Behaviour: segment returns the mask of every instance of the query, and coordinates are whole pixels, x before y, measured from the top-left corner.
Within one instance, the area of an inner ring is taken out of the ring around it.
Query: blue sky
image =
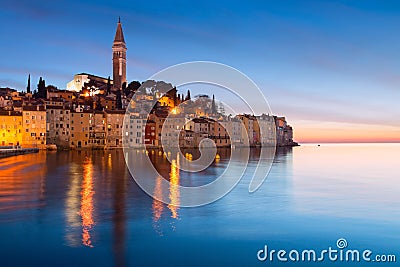
[[[32,74],[32,81],[35,85],[40,75],[48,82],[63,89],[76,73],[87,72],[102,76],[111,75],[111,47],[118,17],[121,16],[128,52],[127,80],[144,80],[156,72],[171,65],[194,60],[206,60],[220,62],[231,66],[245,73],[256,82],[266,95],[275,114],[284,115],[295,128],[297,138],[302,141],[400,141],[400,108],[398,102],[400,98],[400,2],[396,1],[172,1],[84,1],[2,1],[0,13],[1,35],[0,85],[24,90],[28,73]],[[222,93],[216,93],[217,98],[224,98]]]

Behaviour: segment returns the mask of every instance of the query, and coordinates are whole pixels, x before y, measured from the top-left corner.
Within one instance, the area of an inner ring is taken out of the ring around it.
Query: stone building
[[[123,129],[124,139],[123,137],[124,143],[124,147],[137,148],[143,147],[145,134],[145,127],[147,119],[144,118],[138,114],[132,114],[128,116],[130,117],[125,117],[125,124],[124,122],[125,128]]]
[[[64,106],[54,106],[46,105],[46,143],[49,145],[55,145],[59,148],[69,148],[70,142],[70,118],[71,114],[69,109],[65,109]]]
[[[243,141],[243,145],[245,146],[247,145],[254,146],[256,143],[254,131],[254,123],[255,117],[251,115],[247,114],[241,114],[236,117],[242,121],[241,134],[241,138]]]
[[[90,111],[79,111],[74,110],[72,111],[71,112],[70,122],[71,128],[70,143],[70,147],[73,148],[88,148],[89,146],[89,127],[90,115],[93,113]]]
[[[125,111],[113,110],[107,110],[106,113],[106,121],[107,125],[106,134],[106,147],[109,148],[121,148],[123,143],[122,138],[123,123],[124,121]]]
[[[257,123],[259,124],[260,134],[260,138],[259,140],[262,145],[271,146],[276,145],[276,139],[275,130],[276,132],[275,126],[275,122],[273,116],[262,114],[261,116],[257,116]]]
[[[89,115],[89,146],[94,149],[100,149],[105,148],[106,144],[106,113],[101,111],[92,111]]]
[[[217,147],[230,147],[231,143],[231,141],[228,133],[226,128],[226,124],[222,122],[224,121],[209,120],[210,127],[209,138],[213,140]]]
[[[276,136],[277,146],[290,146],[299,145],[293,141],[293,130],[291,126],[287,124],[285,117],[280,117],[274,116],[276,128]]]
[[[232,145],[235,146],[239,146],[243,145],[244,141],[242,138],[242,123],[240,119],[233,117],[235,118],[227,118],[227,120],[220,123],[225,126],[225,128],[230,136],[230,140]]]
[[[41,149],[46,149],[46,113],[45,106],[39,105],[32,105],[30,106],[22,106],[22,127],[23,131],[22,138],[22,143],[24,147],[33,147]]]
[[[153,147],[151,146],[156,146],[157,137],[156,132],[156,122],[153,120],[147,120],[145,128],[145,137],[144,141],[146,146]]]

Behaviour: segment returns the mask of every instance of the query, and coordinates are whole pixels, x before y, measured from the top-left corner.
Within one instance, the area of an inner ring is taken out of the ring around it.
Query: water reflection
[[[95,193],[94,186],[94,165],[92,156],[88,154],[82,155],[81,152],[74,152],[72,159],[78,162],[71,162],[69,167],[70,177],[65,200],[65,208],[66,232],[65,238],[68,245],[74,247],[81,245],[89,247],[93,247],[92,232],[95,224],[94,215],[94,197]]]
[[[42,153],[25,155],[0,159],[0,211],[10,211],[15,212],[19,210],[32,209],[45,205],[46,183],[47,166],[46,163],[46,153],[40,152]]]
[[[126,226],[127,217],[126,214],[128,208],[126,204],[126,200],[127,182],[132,180],[128,180],[128,175],[124,160],[118,160],[123,154],[119,151],[115,151],[112,155],[111,152],[108,156],[108,169],[109,175],[107,175],[113,179],[114,190],[113,199],[113,206],[112,208],[114,211],[112,219],[113,225],[113,250],[114,254],[115,266],[127,266],[126,257]],[[112,160],[115,156],[116,160]]]
[[[69,187],[66,198],[65,203],[65,212],[67,229],[66,230],[67,232],[65,237],[68,245],[75,247],[79,245],[79,239],[75,235],[73,229],[80,227],[81,223],[81,219],[79,215],[80,209],[80,191],[81,187],[80,184],[81,180],[81,176],[79,173],[79,165],[71,163],[71,174]]]
[[[82,244],[89,247],[93,247],[91,236],[91,230],[95,223],[93,219],[94,206],[93,203],[93,196],[95,193],[93,189],[93,164],[91,158],[87,157],[83,163],[83,177],[81,195],[81,203],[80,214],[82,222]]]
[[[161,198],[163,193],[161,184],[163,177],[159,176],[156,179],[154,194],[155,198],[153,198],[152,208],[153,212],[153,226],[157,233],[161,234],[162,235],[161,227],[160,226],[159,221],[161,218],[164,208],[164,204],[160,201],[156,199]]]
[[[170,204],[168,206],[172,214],[171,217],[175,219],[179,218],[178,217],[178,213],[180,201],[180,194],[179,190],[180,180],[179,156],[179,154],[177,154],[177,155],[177,159],[172,160],[171,164],[170,179],[170,192],[169,196],[170,200]]]
[[[169,173],[168,178],[170,182],[169,193],[169,198],[170,202],[167,206],[171,213],[170,218],[178,219],[179,215],[180,193],[179,189],[180,181],[179,155],[179,154],[177,154],[176,159],[172,160],[170,165],[165,158],[164,165],[169,165],[170,169]],[[162,198],[163,193],[161,184],[164,177],[160,176],[157,176],[155,182],[154,194],[155,198],[154,197],[152,205],[153,219],[153,226],[155,230],[159,235],[163,235],[163,233],[159,222],[162,216],[164,209],[165,204],[157,200],[158,199]],[[160,155],[164,155],[163,153]],[[160,165],[157,167],[161,167]]]

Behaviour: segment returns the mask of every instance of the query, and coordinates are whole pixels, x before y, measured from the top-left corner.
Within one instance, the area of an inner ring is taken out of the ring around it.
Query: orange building
[[[25,147],[36,147],[40,149],[46,149],[46,111],[44,106],[38,105],[34,105],[30,106],[22,106],[22,145]]]
[[[7,146],[22,145],[22,113],[15,111],[0,111],[0,146]]]

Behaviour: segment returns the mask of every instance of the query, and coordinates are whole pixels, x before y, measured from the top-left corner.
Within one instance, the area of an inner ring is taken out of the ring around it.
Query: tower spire
[[[122,29],[122,25],[120,21],[120,18],[119,18],[117,26],[116,35],[115,33],[114,43],[116,42],[120,42],[125,43],[124,37]]]
[[[122,84],[126,82],[126,50],[127,50],[122,28],[122,25],[120,21],[120,17],[119,17],[113,45],[112,47],[113,55],[113,86],[115,90],[121,90]]]

